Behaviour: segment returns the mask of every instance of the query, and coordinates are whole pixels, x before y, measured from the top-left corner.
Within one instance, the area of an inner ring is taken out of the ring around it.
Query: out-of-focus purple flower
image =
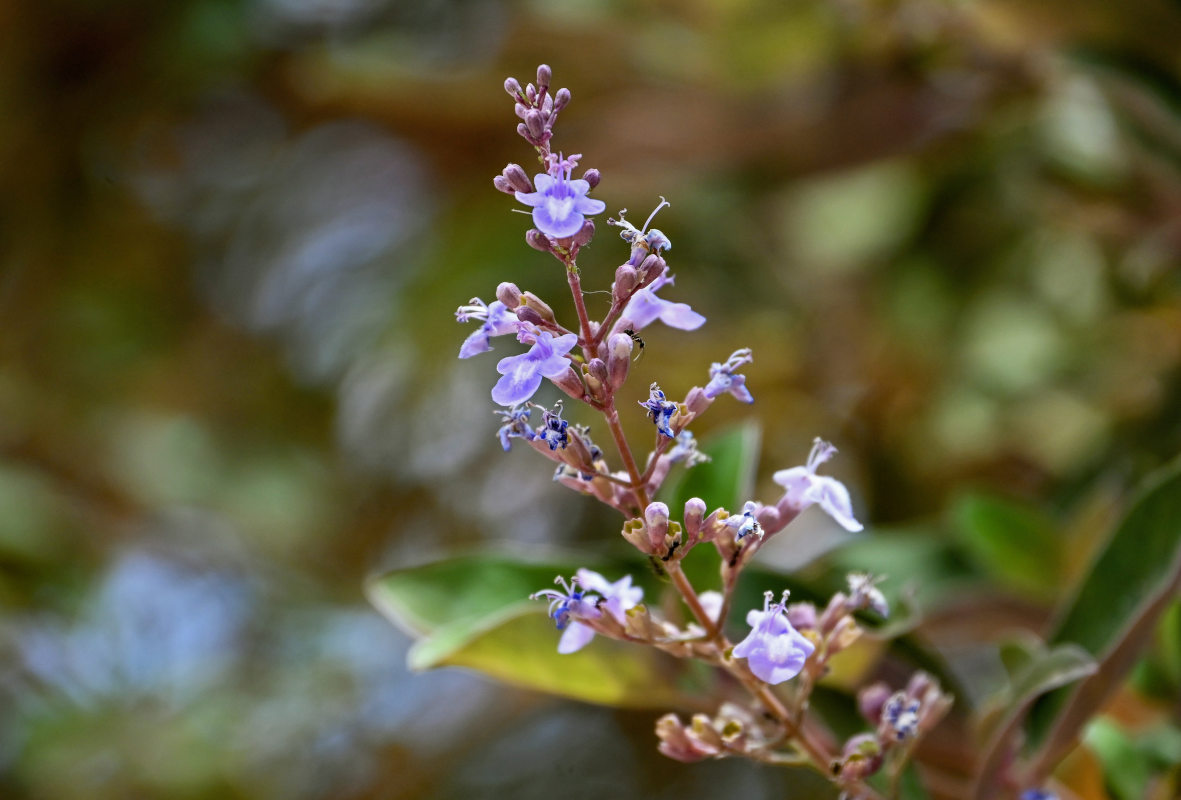
[[[914,737],[918,729],[920,701],[909,698],[905,692],[897,692],[889,698],[883,708],[881,721],[888,729],[896,741],[903,741]]]
[[[889,617],[889,605],[883,594],[876,586],[876,582],[881,579],[865,573],[852,573],[847,576],[850,593],[847,602],[848,606],[854,609],[861,608],[870,608],[883,617]]]
[[[529,352],[501,359],[496,370],[503,376],[492,389],[492,399],[503,406],[514,406],[527,402],[539,387],[543,377],[554,378],[566,372],[570,365],[566,355],[577,344],[578,336],[572,333],[555,338],[548,332],[540,331]]]
[[[633,330],[640,330],[658,319],[668,326],[683,330],[694,330],[706,322],[705,317],[692,309],[688,304],[669,301],[657,297],[655,293],[666,285],[673,285],[674,277],[670,276],[666,267],[663,273],[651,284],[635,293],[623,313],[621,318],[629,320]]]
[[[1058,795],[1048,790],[1042,789],[1030,789],[1023,792],[1020,796],[1020,800],[1058,800]]]
[[[725,363],[714,362],[710,368],[710,380],[704,389],[704,393],[708,398],[713,399],[724,393],[728,392],[741,402],[748,403],[753,403],[753,397],[745,385],[746,376],[733,373],[738,367],[753,362],[751,348],[743,348],[733,352]]]
[[[563,655],[575,652],[590,642],[595,634],[594,628],[577,619],[594,620],[601,616],[601,609],[605,609],[620,625],[626,624],[626,611],[638,604],[644,594],[642,588],[632,586],[632,577],[628,575],[612,584],[599,573],[584,568],[579,569],[573,581],[568,583],[560,577],[555,580],[563,591],[548,589],[531,594],[531,599],[550,598],[549,614],[558,629],[564,631],[559,641],[558,652]]]
[[[785,488],[785,496],[779,501],[780,506],[786,505],[797,513],[816,503],[844,528],[852,532],[860,531],[864,526],[854,518],[849,493],[842,483],[831,477],[817,475],[815,471],[818,466],[828,460],[837,452],[834,446],[817,437],[805,466],[776,471],[773,476],[774,481]]]
[[[465,359],[492,349],[490,342],[491,337],[517,332],[521,324],[518,320],[515,313],[498,300],[486,305],[480,298],[472,298],[468,305],[460,306],[456,312],[456,321],[465,322],[473,320],[482,321],[482,325],[466,338],[461,347],[459,358]]]
[[[677,435],[675,445],[668,451],[667,456],[671,463],[684,463],[685,467],[689,468],[701,463],[709,462],[712,458],[698,449],[697,441],[691,431],[685,429]]]
[[[640,402],[641,407],[647,409],[648,416],[653,420],[659,433],[669,438],[675,437],[669,424],[672,417],[677,411],[677,404],[667,400],[665,394],[655,382],[650,385],[650,396],[646,402]]]
[[[601,574],[581,567],[576,574],[576,582],[587,590],[599,593],[604,600],[598,606],[607,611],[621,625],[626,624],[626,611],[636,606],[643,597],[643,588],[632,585],[633,580],[630,574],[613,583],[608,581]]]
[[[788,593],[784,592],[781,602],[771,604],[772,592],[766,592],[764,610],[751,610],[747,616],[747,622],[753,629],[744,640],[735,646],[732,652],[734,657],[745,658],[752,673],[769,684],[778,684],[793,678],[802,670],[806,660],[815,651],[815,646],[808,639],[793,628],[786,615],[785,608]]]
[[[543,409],[543,423],[537,434],[537,438],[547,443],[551,451],[561,448],[565,449],[568,443],[568,436],[567,432],[568,422],[562,419],[562,401],[558,400],[554,405],[553,410]]]
[[[583,226],[585,216],[601,213],[605,208],[604,202],[586,197],[591,188],[589,181],[571,178],[572,171],[581,155],[574,155],[568,158],[551,156],[547,173],[540,173],[534,176],[534,184],[536,191],[529,193],[519,191],[515,193],[517,200],[533,208],[532,217],[535,226],[544,233],[554,238],[564,238],[574,236]]]
[[[761,536],[762,530],[756,516],[758,509],[758,504],[752,501],[746,501],[742,515],[735,515],[726,519],[725,524],[734,530],[735,540],[740,540],[749,535]]]
[[[510,438],[524,438],[530,441],[535,435],[528,424],[531,414],[531,409],[523,405],[518,405],[504,410],[498,409],[493,412],[500,415],[502,424],[497,433],[500,442],[506,453],[511,447]]]

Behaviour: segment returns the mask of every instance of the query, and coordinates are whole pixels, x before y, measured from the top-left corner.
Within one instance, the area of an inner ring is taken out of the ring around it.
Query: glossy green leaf
[[[987,574],[995,578],[1001,584],[1028,596],[1040,599],[1053,599],[1059,587],[1062,573],[1062,555],[1060,539],[1052,522],[1034,509],[1012,501],[989,495],[972,494],[960,497],[954,504],[952,514],[958,541],[971,559]]]
[[[1072,602],[1067,607],[1050,638],[1053,643],[1077,643],[1099,661],[1099,671],[1074,690],[1059,690],[1042,700],[1031,716],[1030,738],[1040,749],[1029,770],[1034,779],[1044,776],[1072,747],[1084,725],[1112,694],[1129,671],[1153,633],[1160,615],[1166,610],[1181,587],[1181,460],[1151,476],[1088,573]]]

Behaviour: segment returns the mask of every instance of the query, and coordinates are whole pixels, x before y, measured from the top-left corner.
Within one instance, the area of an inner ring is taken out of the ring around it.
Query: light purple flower
[[[540,173],[534,176],[535,192],[527,193],[518,191],[514,194],[517,200],[533,208],[532,217],[535,226],[545,234],[554,238],[564,238],[574,236],[583,227],[585,216],[601,213],[605,208],[604,202],[586,197],[591,188],[587,180],[570,178],[572,171],[581,155],[574,155],[567,159],[551,156],[548,173]]]
[[[816,650],[811,641],[793,628],[786,615],[785,608],[788,593],[784,592],[781,602],[771,604],[772,592],[766,592],[764,610],[751,610],[747,616],[747,622],[752,628],[751,633],[741,642],[735,646],[732,652],[734,657],[745,658],[752,673],[769,684],[778,684],[793,678],[803,669],[806,659]]]
[[[844,528],[852,532],[860,531],[864,526],[854,518],[849,493],[842,483],[833,478],[815,474],[816,467],[828,460],[837,452],[834,446],[817,437],[805,466],[777,471],[773,476],[774,481],[785,488],[785,494],[777,505],[788,507],[798,513],[816,503]]]
[[[712,400],[724,393],[728,392],[741,402],[748,403],[753,403],[753,397],[745,385],[746,376],[733,373],[738,367],[753,362],[751,348],[743,348],[733,352],[724,364],[715,362],[710,366],[710,381],[704,389],[705,396]]]
[[[725,524],[734,530],[734,535],[736,542],[752,534],[760,538],[762,534],[762,528],[756,517],[759,505],[752,501],[747,501],[744,506],[742,515],[733,515],[726,519]]]
[[[643,594],[642,588],[632,586],[632,577],[628,575],[612,584],[599,573],[584,568],[579,570],[572,582],[568,583],[560,577],[555,580],[563,591],[548,589],[534,593],[530,599],[542,597],[550,599],[549,614],[562,634],[557,648],[560,654],[569,654],[581,649],[595,637],[595,629],[576,618],[591,620],[599,618],[604,608],[621,625],[626,624],[626,611],[638,604]]]
[[[695,311],[687,304],[668,301],[657,297],[655,293],[666,285],[673,285],[674,279],[666,267],[663,273],[651,284],[635,293],[620,318],[630,321],[632,329],[637,331],[642,329],[657,319],[671,327],[682,330],[694,330],[702,325],[706,320],[704,316]]]
[[[699,464],[711,461],[710,456],[700,451],[696,439],[690,430],[684,429],[677,435],[675,444],[666,455],[671,463],[679,463],[683,462],[686,468],[690,468]]]
[[[1058,795],[1050,791],[1042,789],[1030,789],[1023,792],[1020,796],[1020,800],[1058,800]]]
[[[492,390],[492,399],[503,406],[514,406],[528,401],[539,387],[543,377],[552,378],[562,375],[571,365],[565,356],[577,344],[578,336],[572,333],[555,338],[548,332],[540,331],[529,352],[501,359],[496,368],[502,376]]]
[[[474,319],[484,323],[467,337],[461,347],[459,358],[465,359],[492,349],[490,342],[491,337],[517,332],[521,324],[514,313],[498,300],[488,305],[478,298],[472,298],[467,305],[458,307],[455,318],[460,322],[467,322]]]
[[[510,438],[524,438],[529,441],[536,436],[528,424],[531,414],[531,408],[517,405],[505,410],[498,409],[494,411],[501,416],[502,425],[498,430],[497,435],[503,449],[507,452],[511,447]]]
[[[625,219],[626,209],[620,211],[618,220],[612,218],[608,219],[608,224],[622,228],[619,236],[633,247],[630,262],[634,265],[638,265],[649,252],[659,254],[660,251],[671,249],[671,242],[665,234],[658,229],[647,229],[651,222],[659,211],[663,208],[672,205],[661,195],[660,202],[645,222],[642,229],[638,229],[631,223]]]

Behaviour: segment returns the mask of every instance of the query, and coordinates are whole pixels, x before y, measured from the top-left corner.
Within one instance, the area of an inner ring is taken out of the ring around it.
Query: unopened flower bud
[[[496,189],[504,193],[512,195],[517,191],[503,175],[495,175],[493,181]]]
[[[587,181],[592,189],[593,189],[600,183],[601,177],[599,170],[594,168],[588,168],[583,174],[582,178]]]
[[[519,304],[521,299],[522,293],[515,283],[509,282],[501,282],[496,289],[496,298],[510,310],[515,309]]]
[[[616,333],[609,337],[608,342],[609,350],[607,364],[608,383],[613,391],[617,391],[626,381],[631,362],[631,356],[633,349],[633,341],[629,335],[622,333]]]
[[[529,246],[541,252],[549,252],[553,249],[550,240],[541,231],[535,228],[531,228],[526,233],[526,241]]]
[[[637,270],[640,280],[641,286],[647,286],[660,277],[664,270],[666,265],[665,260],[657,254],[649,254],[643,260]]]
[[[644,517],[650,546],[653,552],[663,551],[665,547],[665,538],[669,529],[669,513],[667,505],[661,502],[654,502],[649,504],[645,511]]]
[[[914,699],[923,700],[931,688],[938,691],[938,686],[930,675],[923,671],[919,671],[913,674],[907,686],[906,691],[907,695]]]
[[[554,98],[554,104],[553,109],[555,113],[563,109],[571,100],[571,92],[566,88],[559,89]]]
[[[870,723],[876,726],[880,721],[883,709],[892,693],[886,683],[878,682],[862,689],[858,694],[857,698],[858,708],[863,717]]]
[[[530,140],[530,135],[529,130],[525,123],[518,123],[516,130],[519,135],[527,140]]]
[[[558,387],[569,396],[575,399],[583,399],[585,392],[585,387],[577,371],[572,365],[557,377],[549,379]]]
[[[851,616],[845,616],[839,621],[829,637],[829,642],[827,651],[830,656],[850,647],[862,634],[862,630]]]
[[[589,243],[593,238],[596,230],[594,222],[588,218],[584,222],[582,226],[572,239],[573,246],[578,247],[582,247]]]
[[[532,83],[528,83],[525,88],[525,95],[530,103],[535,103],[537,96],[537,87]]]
[[[526,114],[525,123],[531,136],[535,139],[540,139],[546,130],[540,112],[533,110]]]
[[[524,305],[538,312],[542,319],[550,323],[555,323],[556,321],[552,308],[532,292],[526,291],[522,293],[522,301]]]
[[[592,372],[589,363],[582,366],[587,393],[595,400],[600,401],[604,400],[606,396],[605,387],[605,369],[602,377]],[[592,359],[592,361],[598,361],[602,363],[601,359]]]
[[[805,602],[791,604],[787,608],[787,613],[788,621],[796,628],[802,630],[811,629],[815,628],[817,619],[815,606],[811,603]]]
[[[552,79],[552,70],[547,64],[540,64],[537,69],[537,82],[538,90],[544,93],[548,88]]]
[[[765,535],[770,535],[779,531],[785,526],[780,523],[780,517],[777,509],[773,506],[764,506],[756,513],[756,518]]]
[[[502,174],[513,187],[515,191],[519,191],[525,193],[529,193],[533,192],[534,188],[530,180],[524,170],[519,164],[513,163],[508,163],[502,171]]]
[[[535,326],[542,325],[544,321],[541,315],[534,309],[524,305],[520,305],[515,310],[516,315],[518,320]]]
[[[617,268],[615,275],[615,281],[612,287],[612,297],[615,302],[622,302],[629,298],[635,289],[638,283],[638,274],[636,268],[626,263]]]
[[[861,781],[877,772],[882,767],[883,757],[881,746],[874,735],[863,733],[852,737],[843,748],[841,759],[834,763],[832,771],[842,779],[848,781]]]
[[[517,79],[510,77],[504,81],[504,88],[507,93],[516,100],[522,96],[522,92],[521,87]]]
[[[696,496],[686,501],[684,509],[684,524],[687,540],[691,543],[696,539],[702,529],[707,506],[704,500]]]
[[[687,763],[699,761],[716,755],[718,751],[691,734],[676,715],[671,713],[663,716],[656,722],[656,733],[660,741],[658,748],[661,753],[670,758]]]

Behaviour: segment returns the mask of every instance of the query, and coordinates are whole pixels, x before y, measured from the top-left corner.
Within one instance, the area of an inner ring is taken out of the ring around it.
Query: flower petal
[[[464,359],[469,358],[492,349],[487,335],[481,326],[472,332],[464,341],[459,352],[459,358]]]
[[[857,532],[862,530],[864,526],[854,518],[849,492],[843,484],[835,479],[824,476],[817,476],[807,495],[834,519],[839,524],[850,532]]]
[[[504,358],[497,364],[497,369],[503,376],[492,389],[492,399],[499,404],[509,406],[520,404],[531,398],[541,384],[542,376],[537,370],[536,365],[529,357],[529,353]]]
[[[568,654],[576,652],[588,644],[595,637],[595,631],[585,624],[575,621],[570,623],[560,638],[558,648],[558,654]]]
[[[706,320],[704,316],[695,311],[686,303],[667,303],[659,316],[660,320],[670,327],[682,330],[694,330],[704,324]]]

